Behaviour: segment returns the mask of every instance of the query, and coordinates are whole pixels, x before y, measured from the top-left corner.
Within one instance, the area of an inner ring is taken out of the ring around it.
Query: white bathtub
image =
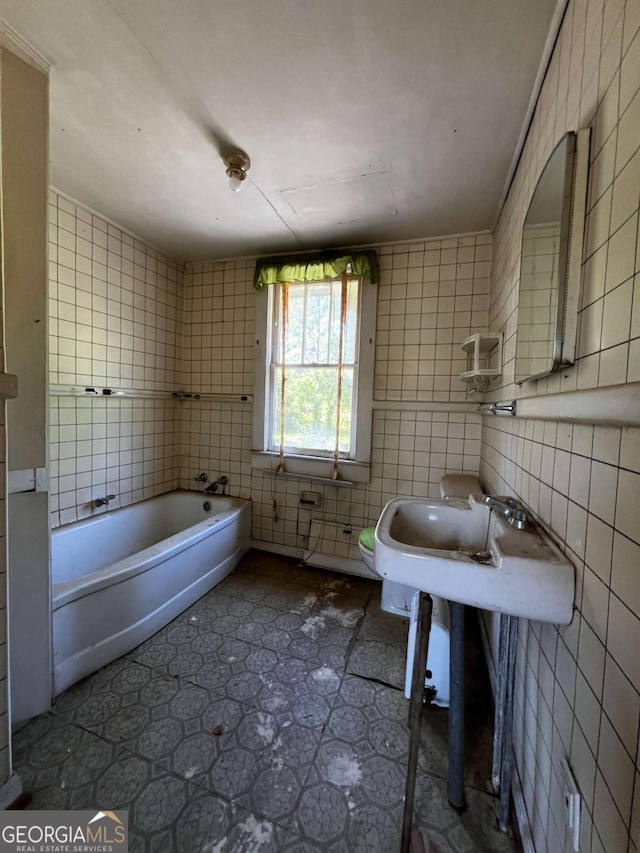
[[[79,679],[126,653],[155,633],[228,575],[250,546],[251,502],[246,500],[185,491],[175,491],[122,509],[118,509],[53,530],[51,539],[54,672],[54,688],[57,695]],[[212,509],[205,510],[205,500]]]

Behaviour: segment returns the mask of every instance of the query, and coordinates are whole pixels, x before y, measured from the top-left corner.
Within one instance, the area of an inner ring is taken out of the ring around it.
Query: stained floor
[[[301,566],[295,561],[252,550],[227,579],[143,645],[64,692],[50,712],[30,722],[14,736],[14,764],[36,809],[129,809],[131,853],[357,853],[394,853],[399,847],[408,741],[407,703],[403,695],[407,621],[381,611],[379,584]],[[472,644],[468,652],[466,782],[467,810],[460,816],[446,802],[447,711],[427,709],[423,718],[415,822],[443,853],[482,851],[500,853],[519,849],[516,843],[495,829],[495,800],[488,792],[492,724],[481,653]]]

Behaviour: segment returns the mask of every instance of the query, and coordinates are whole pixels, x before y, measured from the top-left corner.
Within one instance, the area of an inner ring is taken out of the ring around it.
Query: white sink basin
[[[455,601],[494,611],[560,624],[568,624],[572,619],[575,585],[574,569],[543,531],[534,525],[526,530],[516,530],[498,513],[471,496],[468,501],[444,501],[414,498],[396,498],[386,505],[376,526],[374,551],[376,568],[382,577]]]

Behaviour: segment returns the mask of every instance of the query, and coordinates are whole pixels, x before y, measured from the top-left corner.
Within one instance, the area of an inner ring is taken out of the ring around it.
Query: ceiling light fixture
[[[233,149],[223,156],[223,161],[226,167],[226,173],[229,178],[229,187],[233,192],[238,192],[241,188],[251,164],[249,156],[243,151],[239,149]]]

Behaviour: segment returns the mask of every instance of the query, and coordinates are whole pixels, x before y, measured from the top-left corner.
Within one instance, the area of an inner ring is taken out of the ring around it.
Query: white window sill
[[[339,480],[332,479],[333,459],[314,457],[285,455],[284,460],[285,472],[279,476],[325,483],[329,485],[348,486],[370,482],[370,465],[353,461],[341,460],[338,464]],[[252,469],[261,470],[266,473],[268,472],[274,475],[280,463],[280,454],[263,451],[253,451],[251,461]]]

